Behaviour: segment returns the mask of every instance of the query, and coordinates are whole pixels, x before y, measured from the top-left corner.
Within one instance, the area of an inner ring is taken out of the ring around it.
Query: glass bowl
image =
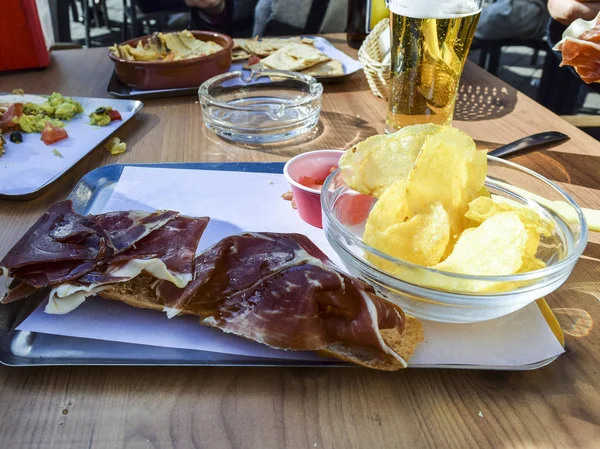
[[[319,122],[323,86],[313,77],[298,73],[274,70],[257,70],[245,74],[241,71],[229,72],[212,78],[203,83],[199,89],[199,101],[202,108],[204,125],[209,129],[224,138],[235,141],[259,144],[277,142],[293,138],[309,131]]]
[[[366,220],[351,226],[343,223],[339,218],[349,215],[342,208],[353,202],[341,199],[348,195],[357,195],[344,182],[339,169],[326,179],[321,196],[321,203],[323,211],[323,228],[328,241],[351,273],[373,285],[381,296],[400,306],[409,314],[421,319],[441,322],[464,323],[484,321],[507,315],[556,290],[568,278],[587,243],[587,226],[582,211],[566,192],[550,181],[535,172],[510,162],[489,156],[486,186],[494,197],[500,197],[497,201],[508,200],[530,207],[552,223],[555,229],[550,237],[542,237],[536,256],[546,263],[546,268],[520,274],[501,276],[476,276],[446,272],[412,264],[387,255],[364,243],[362,237]],[[552,207],[554,200],[570,212],[568,219],[557,213]],[[368,261],[378,257],[379,265],[385,265],[385,271]]]

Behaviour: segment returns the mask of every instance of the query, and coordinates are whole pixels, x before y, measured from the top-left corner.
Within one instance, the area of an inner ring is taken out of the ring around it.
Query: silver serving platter
[[[90,133],[90,138],[83,149],[79,153],[77,158],[72,160],[67,166],[56,171],[50,179],[35,186],[26,191],[16,194],[0,190],[0,199],[19,200],[27,200],[35,198],[43,193],[55,182],[92,151],[113,135],[142,109],[143,103],[137,100],[125,100],[106,98],[76,97],[71,97],[83,105],[86,111],[90,111],[102,106],[110,106],[114,109],[123,112],[131,113],[131,116],[125,118],[121,121],[115,122],[115,126],[109,135],[104,137],[96,136]],[[6,167],[1,164],[3,158],[0,158],[0,177],[5,169],[9,171],[10,167]],[[0,92],[0,95],[10,94],[5,92]],[[34,166],[30,169],[35,170]]]
[[[327,359],[317,362],[254,358],[236,355],[142,345],[60,336],[16,330],[17,326],[32,312],[43,299],[43,295],[35,294],[23,301],[0,306],[0,363],[11,366],[90,365],[182,366],[274,366],[297,367],[353,367],[353,365]],[[69,196],[76,211],[82,214],[101,212],[108,200],[126,165],[120,164],[98,168],[90,172],[83,177]],[[139,164],[138,166],[200,170],[218,170],[275,173],[282,173],[284,163],[255,163],[185,163],[163,164]],[[548,364],[558,357],[553,357],[537,363],[514,367],[471,365],[410,365],[411,368],[440,368],[463,369],[508,370],[530,370],[539,368]]]

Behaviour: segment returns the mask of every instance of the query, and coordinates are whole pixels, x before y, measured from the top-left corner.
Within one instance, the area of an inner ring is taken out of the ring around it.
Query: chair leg
[[[100,0],[100,6],[104,17],[105,23],[106,28],[110,30],[110,21],[108,16],[108,12],[106,2],[106,0]]]
[[[76,2],[77,1],[74,0],[70,1],[70,6],[72,18],[74,22],[79,22],[79,15],[77,7]]]
[[[138,21],[136,10],[135,0],[131,0],[131,8],[130,8],[132,27],[132,37],[134,38],[142,35],[143,33],[143,24]],[[142,30],[139,29],[142,28]]]
[[[84,24],[85,30],[85,44],[87,48],[90,48],[91,41],[90,36],[89,12],[89,4],[88,0],[84,0],[83,3]]]
[[[92,15],[93,13],[95,27],[100,27],[100,22],[98,13],[98,9],[97,9],[95,0],[92,0]]]
[[[127,0],[123,0],[122,5],[123,15],[122,15],[121,36],[121,42],[123,42],[127,40],[127,28],[128,24],[127,15]]]
[[[483,46],[480,50],[479,63],[478,65],[483,68],[486,69],[486,68],[488,61],[488,52],[487,48],[483,48]]]
[[[533,53],[531,59],[531,64],[532,66],[536,66],[538,61],[538,49],[533,48]]]
[[[578,103],[578,94],[581,88],[582,82],[573,75],[566,67],[560,68],[558,60],[552,51],[548,49],[546,56],[539,88],[535,100],[555,113],[561,115],[573,115],[577,109]],[[560,92],[557,87],[560,86]]]
[[[489,60],[486,70],[493,75],[497,75],[500,60],[501,52],[501,47],[493,47],[490,49]]]

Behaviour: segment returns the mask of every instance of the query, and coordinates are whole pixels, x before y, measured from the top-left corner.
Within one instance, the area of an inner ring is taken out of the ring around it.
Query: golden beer
[[[405,126],[424,123],[449,124],[452,120],[460,76],[471,44],[480,14],[480,6],[474,3],[474,11],[460,14],[448,14],[448,18],[417,18],[405,16],[391,12],[390,22],[391,30],[391,61],[392,67],[388,114],[386,124],[386,132],[394,132]],[[430,11],[431,15],[443,14],[443,11]],[[407,0],[414,1],[427,3],[427,0]]]

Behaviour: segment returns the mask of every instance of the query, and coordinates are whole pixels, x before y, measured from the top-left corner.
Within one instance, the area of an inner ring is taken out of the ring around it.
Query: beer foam
[[[396,14],[413,18],[422,19],[428,18],[443,19],[448,19],[472,15],[481,11],[481,0],[389,0],[389,7],[390,11]]]

